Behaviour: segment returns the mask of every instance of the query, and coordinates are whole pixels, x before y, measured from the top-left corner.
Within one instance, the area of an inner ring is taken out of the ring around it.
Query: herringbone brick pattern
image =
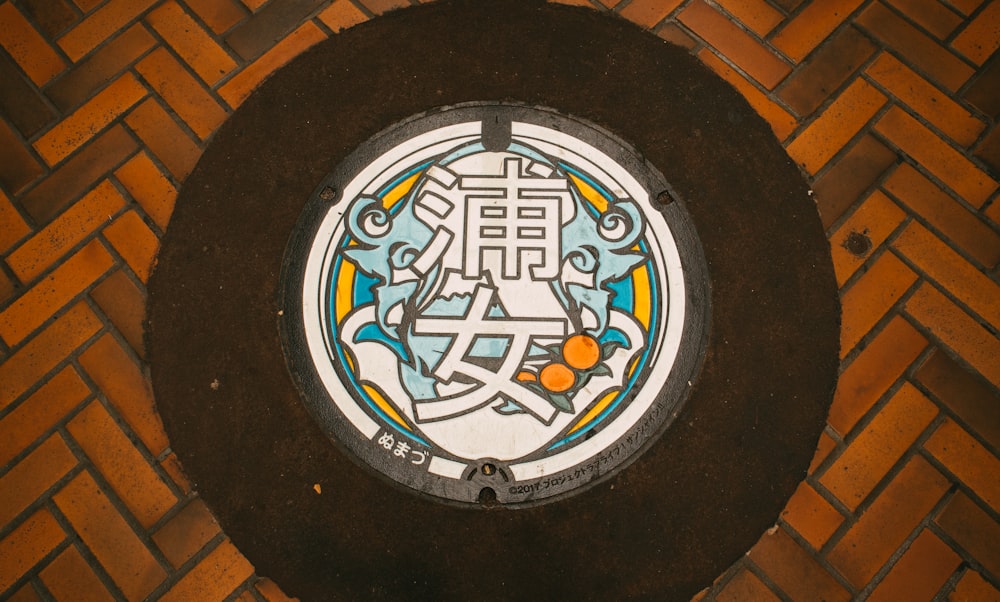
[[[1000,129],[1000,2],[974,0],[572,0],[597,10],[614,12],[691,51],[744,94],[809,177],[830,241],[843,300],[842,375],[826,430],[808,475],[773,529],[701,597],[720,600],[1000,600],[1000,298]],[[283,600],[276,584],[260,579],[219,527],[184,477],[154,409],[144,358],[142,327],[147,276],[178,191],[211,134],[259,82],[301,52],[338,31],[410,2],[394,0],[0,0],[0,600]]]

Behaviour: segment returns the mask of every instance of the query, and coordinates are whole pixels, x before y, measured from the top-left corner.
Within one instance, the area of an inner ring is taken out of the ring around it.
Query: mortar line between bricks
[[[22,588],[31,584],[30,587],[35,588],[34,582],[37,578],[37,583],[42,584],[39,573],[60,554],[71,545],[68,540],[68,532],[61,542],[41,558],[35,565],[31,567],[16,581],[4,591],[0,591],[0,599],[7,599],[3,594],[10,593],[16,593]]]
[[[947,466],[941,462],[927,449],[921,448],[919,452],[925,459],[948,479],[958,491],[960,491],[977,504],[984,513],[988,515],[991,520],[995,522],[1000,522],[1000,511],[996,510],[963,480],[949,470]],[[927,438],[929,439],[934,433],[930,433]]]
[[[237,64],[235,68],[213,85],[207,84],[193,68],[156,29],[149,25],[150,34],[157,42],[143,58],[160,48],[165,51],[180,64],[182,69],[190,75],[203,91],[219,104],[220,107],[226,115],[223,124],[234,111],[218,94],[218,89],[227,82],[238,74],[251,63],[237,56],[231,56]],[[169,104],[136,69],[141,59],[133,62],[130,68],[134,74],[150,91],[151,95],[161,99],[169,108]],[[203,140],[191,130],[192,135],[200,148],[204,147],[221,125],[221,123]],[[186,122],[171,108],[167,111],[179,122],[187,126]],[[224,49],[228,54],[233,54],[226,44]]]
[[[797,544],[801,549],[842,587],[853,596],[858,591],[827,559],[827,553],[811,553],[810,550],[816,550],[806,539],[793,528],[785,523],[789,527],[782,531]]]
[[[66,532],[70,542],[80,554],[105,588],[118,600],[126,599],[124,594],[104,567],[99,561],[77,532],[69,520],[57,505],[51,497],[46,502],[49,510]],[[80,465],[80,473],[86,471],[86,467]]]
[[[977,440],[977,442],[993,455],[1000,459],[1000,447],[996,447],[983,437],[976,428],[955,411],[939,397],[936,395],[919,380],[915,380],[910,383],[927,397],[933,401],[938,408],[941,414],[954,422]]]
[[[115,171],[146,147],[143,141],[139,139],[123,120],[119,122],[128,136],[136,143],[137,151],[131,153],[119,162],[115,164],[104,173],[100,175],[81,192],[68,200],[64,201],[62,205],[49,221],[43,223],[36,222],[33,217],[34,231],[30,236],[36,234],[61,216],[81,199],[95,189]],[[47,168],[48,173],[45,177],[38,180],[31,186],[24,189],[16,196],[17,205],[23,204],[23,199],[55,173],[55,169]],[[77,155],[75,150],[66,160]],[[131,113],[131,110],[120,116],[123,117]],[[89,142],[77,150],[81,150],[91,142]],[[16,250],[16,246],[10,250]],[[9,253],[3,256],[8,257]]]
[[[1000,589],[1000,575],[995,575],[990,571],[974,556],[937,523],[932,520],[927,528],[957,553],[961,558],[964,565],[978,573],[988,582],[998,589]],[[949,491],[948,503],[960,492],[956,491]]]
[[[238,600],[244,593],[248,593],[254,598],[254,592],[253,594],[255,579],[255,574],[251,574],[250,576],[238,585],[235,588],[232,592],[227,595],[223,602],[238,602]]]
[[[63,435],[67,444],[80,461],[84,469],[95,482],[98,488],[138,539],[150,552],[156,562],[167,572],[173,569],[170,563],[152,539],[151,533],[142,526],[102,473],[71,434],[66,430]]]
[[[920,280],[925,281],[934,287],[978,324],[994,337],[1000,336],[999,327],[993,325],[981,315],[960,299],[945,285],[936,280],[892,245],[890,245],[890,250],[909,268],[920,276]],[[969,261],[964,254],[948,245],[950,249],[958,254],[975,268],[974,262]],[[901,305],[898,311],[903,314],[904,309]]]
[[[38,448],[54,434],[60,433],[64,425],[71,421],[90,403],[96,398],[94,392],[90,391],[84,399],[68,411],[53,424],[9,461],[0,467],[0,479],[12,470],[29,455]]]
[[[232,59],[238,64],[246,61],[235,52],[226,42],[224,32],[218,35],[189,5],[190,0],[176,1],[176,3],[186,15],[193,19],[214,42]],[[151,34],[161,41],[163,46],[174,49],[147,20],[146,22],[147,28],[151,30]],[[162,2],[151,8],[149,12],[156,10],[166,4],[166,2]],[[248,13],[244,19],[230,27],[229,31],[250,17]],[[207,88],[211,88],[196,74],[196,76]],[[244,8],[241,3],[238,4]]]
[[[810,174],[803,165],[789,157],[799,168],[810,184],[810,187],[824,176],[850,152],[852,148],[866,136],[875,132],[875,124],[895,105],[888,100],[862,125],[858,131],[833,154],[815,174]],[[821,112],[817,113],[815,118],[799,128],[782,143],[787,153],[788,147],[805,133],[808,128],[814,124],[835,101],[842,97],[838,96]]]
[[[965,81],[956,91],[952,96],[954,96],[953,100],[962,101],[963,105],[968,104],[985,119],[989,122],[994,122],[993,118],[967,102],[964,98],[970,88],[979,80],[985,77],[985,73],[992,68],[997,68],[997,63],[1000,63],[1000,52],[994,52],[983,64],[976,68],[976,72]]]
[[[18,528],[33,515],[44,507],[49,509],[48,504],[56,493],[77,476],[86,470],[85,466],[78,462],[27,506],[14,517],[6,524],[0,526],[0,540],[7,538],[10,534]],[[66,533],[71,533],[74,531],[70,530]]]
[[[986,266],[963,251],[964,247],[958,244],[949,242],[949,237],[928,220],[918,211],[914,209],[906,202],[887,189],[880,189],[884,194],[916,221],[932,232],[939,238],[945,241],[948,246],[960,253],[963,257],[977,265],[980,271],[989,270],[993,266]],[[974,216],[976,220],[1000,236],[1000,224],[994,223],[983,215],[981,211],[974,208],[962,199],[950,195],[948,191],[942,190],[950,199],[958,203],[965,209]]]
[[[108,37],[102,40],[75,61],[68,61],[72,66],[87,60],[106,45],[119,34],[129,30],[134,24],[144,21],[146,15],[158,6],[162,4],[162,1],[150,3],[152,4],[126,22],[119,24],[117,29]],[[71,29],[53,38],[52,41],[53,45],[59,46],[58,42],[66,36]],[[106,0],[102,4],[94,8],[87,16],[92,16],[104,6],[110,3],[110,0]]]
[[[867,599],[884,578],[894,567],[899,560],[909,549],[915,539],[933,522],[933,518],[946,506],[954,487],[954,483],[951,488],[945,491],[930,511],[921,520],[918,524],[882,565],[876,573],[858,593],[859,601]]]
[[[966,562],[959,555],[960,561],[959,565],[935,596],[932,598],[932,602],[948,602],[946,601],[968,569]]]
[[[76,254],[94,240],[100,238],[107,251],[122,264],[126,264],[119,255],[112,253],[113,247],[110,243],[101,237],[103,230],[132,207],[127,203],[109,215],[107,221],[102,220],[101,225],[60,255],[52,260],[52,262],[30,280],[26,281],[16,280],[22,287],[21,294],[14,298],[8,299],[0,303],[0,312],[4,311],[15,303],[18,299],[47,278],[60,267],[67,260]],[[12,347],[15,351],[23,346],[25,341],[34,337],[50,323],[53,317],[57,317],[66,312],[67,308],[63,307],[36,329],[27,334],[21,342]],[[5,264],[10,254],[4,257]]]
[[[85,350],[99,338],[104,332],[104,328],[102,327],[79,346],[70,352],[56,363],[55,366],[45,373],[10,402],[7,406],[0,410],[0,420],[10,413],[11,406],[20,405],[27,398],[36,392],[48,382],[54,376],[64,368],[74,362],[75,357]],[[58,312],[61,315],[70,310],[74,305],[69,305]]]
[[[745,570],[746,556],[744,555],[734,562],[720,575],[716,579],[710,586],[704,588],[705,594],[704,600],[714,600],[714,596],[723,590],[741,570]]]
[[[124,74],[130,72],[136,64],[145,58],[156,49],[157,45],[153,45],[139,54],[134,59],[117,71],[110,74],[84,96],[74,104],[69,106],[64,111],[54,105],[48,95],[48,89],[54,86],[63,79],[68,77],[84,62],[90,57],[84,58],[77,62],[71,64],[71,67],[51,80],[41,89],[43,97],[51,104],[60,122],[108,87]],[[102,44],[109,44],[117,37],[127,32],[127,28],[121,30]],[[34,136],[38,139],[47,129]],[[155,32],[149,32],[149,27],[144,27],[151,36]]]
[[[937,336],[914,317],[904,310],[900,315],[902,317],[933,345],[940,349],[941,351],[946,352],[949,357],[967,371],[989,381],[980,371],[971,364],[966,361],[964,357]]]
[[[793,598],[788,594],[761,568],[746,554],[742,560],[742,563],[746,570],[762,581],[768,588],[773,593],[783,602],[795,602]],[[787,529],[785,532],[788,533]]]
[[[146,598],[150,600],[155,600],[161,597],[171,590],[175,585],[183,579],[205,558],[229,538],[221,530],[216,534],[195,553],[183,563],[175,569],[167,562],[167,576]]]

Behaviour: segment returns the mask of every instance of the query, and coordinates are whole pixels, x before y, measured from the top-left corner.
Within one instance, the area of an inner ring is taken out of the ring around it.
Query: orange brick
[[[323,10],[317,15],[318,19],[322,22],[335,33],[367,20],[369,18],[349,0],[335,0],[330,6]]]
[[[917,68],[952,91],[961,87],[975,71],[954,55],[942,47],[932,38],[921,32],[880,3],[874,1],[856,18],[856,23],[871,33],[886,46],[892,49]]]
[[[81,302],[76,304],[72,308],[6,359],[0,366],[0,410],[13,401],[101,328],[99,320],[86,304]]]
[[[113,597],[104,586],[93,570],[75,547],[71,546],[65,550],[45,568],[41,571],[40,576],[46,587],[56,600],[73,600],[79,602],[93,602],[114,601]]]
[[[875,62],[866,69],[866,73],[896,97],[955,141],[964,146],[969,146],[974,143],[985,128],[985,124],[951,99],[947,93],[940,90],[906,66],[890,54],[884,52]]]
[[[36,151],[50,165],[54,165],[87,142],[119,116],[141,100],[147,94],[147,90],[131,74],[126,73],[108,86],[46,133],[33,144]]]
[[[916,372],[914,376],[922,384],[942,403],[991,445],[1000,449],[1000,412],[996,412],[1000,405],[1000,395],[965,367],[960,366],[942,350],[936,350]]]
[[[68,430],[94,464],[139,522],[146,527],[151,526],[176,504],[177,499],[139,452],[101,404],[94,401],[68,424]]]
[[[183,180],[192,170],[200,155],[201,151],[191,138],[155,100],[148,99],[131,112],[126,118],[126,123],[146,145],[151,152],[159,159],[177,180]]]
[[[135,211],[128,211],[104,229],[104,235],[124,259],[143,283],[148,279],[156,253],[158,249],[159,242],[156,236]]]
[[[7,261],[8,265],[23,282],[31,281],[46,270],[58,259],[88,236],[126,204],[125,199],[110,182],[104,181],[41,231],[37,233],[8,256]]]
[[[995,180],[981,170],[911,116],[898,107],[894,107],[876,123],[876,129],[930,171],[961,196],[976,207],[981,207],[1000,186]]]
[[[45,39],[28,21],[12,2],[0,5],[0,44],[10,55],[37,86],[42,86],[65,69],[64,61]]]
[[[232,108],[236,108],[249,94],[255,88],[273,72],[307,49],[326,38],[326,34],[310,21],[304,24],[279,42],[271,49],[230,79],[218,89],[218,93]]]
[[[924,448],[936,458],[952,473],[995,510],[1000,509],[1000,460],[978,442],[961,427],[948,418],[924,444]]]
[[[137,64],[137,70],[151,87],[156,91],[188,126],[202,139],[206,138],[224,121],[226,114],[220,105],[215,101],[195,78],[163,48],[158,48]]]
[[[0,313],[0,336],[11,346],[16,345],[84,290],[92,284],[113,266],[113,259],[98,240],[93,240],[67,259],[45,278],[36,284]]]
[[[987,600],[1000,600],[1000,590],[998,590],[985,580],[981,575],[970,569],[968,569],[957,584],[953,592],[948,598],[949,602],[981,602]]]
[[[883,492],[829,553],[827,558],[852,584],[860,589],[867,584],[904,542],[950,487],[947,479],[933,468],[928,462],[918,455],[912,457]]]
[[[12,594],[9,598],[4,598],[8,602],[41,602],[41,599],[30,582],[28,582],[21,586],[21,588]]]
[[[196,497],[189,503],[176,515],[163,525],[153,536],[154,541],[174,567],[179,567],[186,562],[214,538],[221,530],[214,518],[202,500]]]
[[[262,6],[270,0],[242,0],[243,4],[252,11],[256,12]]]
[[[815,175],[848,143],[881,108],[888,99],[864,80],[856,80],[801,133],[786,148],[788,154],[808,172]]]
[[[1000,341],[970,316],[949,300],[933,286],[925,283],[917,291],[906,304],[905,309],[912,317],[927,328],[945,344],[953,349],[995,385],[1000,386]]]
[[[781,514],[782,519],[816,549],[820,549],[843,522],[844,517],[811,486],[803,481],[788,502]]]
[[[902,163],[883,184],[884,189],[896,197],[947,237],[970,254],[984,266],[992,266],[1000,262],[1000,236],[975,214],[953,199],[940,188],[907,163]]]
[[[900,235],[892,245],[934,280],[987,321],[995,327],[1000,327],[1000,286],[971,265],[933,234],[918,223],[912,223]]]
[[[681,0],[634,0],[620,11],[621,16],[645,28],[651,28],[661,21],[671,12],[681,4]]]
[[[43,171],[40,163],[25,146],[21,136],[4,121],[0,121],[0,184],[4,185],[11,194],[17,194],[41,175]],[[12,237],[13,233],[0,234],[0,240]],[[4,229],[0,228],[0,233]]]
[[[706,48],[698,53],[698,57],[715,72],[737,88],[748,102],[770,125],[778,140],[784,140],[793,132],[797,125],[797,121],[793,116],[771,100],[752,83],[737,72],[710,50]]]
[[[868,600],[875,602],[893,602],[904,599],[910,602],[931,601],[961,563],[961,558],[946,544],[932,532],[925,529],[912,543],[904,554],[874,590]]]
[[[81,539],[129,600],[144,599],[166,577],[166,573],[150,552],[117,511],[89,474],[85,472],[75,478],[54,497],[56,504],[72,525]]]
[[[145,315],[145,295],[122,270],[117,270],[91,291],[91,296],[140,357],[144,357],[143,322]]]
[[[820,436],[815,453],[808,470],[808,474],[813,474],[816,470],[826,459],[837,446],[837,441],[824,430]]]
[[[1000,46],[1000,5],[992,1],[983,11],[978,14],[952,42],[952,47],[977,64],[983,64]]]
[[[773,38],[772,44],[795,62],[799,62],[804,58],[846,20],[861,4],[863,0],[826,0],[828,1],[811,3]]]
[[[0,304],[4,303],[11,298],[16,288],[14,281],[4,272],[0,271]],[[0,354],[0,358],[2,358],[3,354]]]
[[[165,450],[168,444],[159,416],[155,410],[151,388],[139,368],[111,335],[105,334],[91,345],[79,358],[80,364],[147,447],[153,456],[157,456]]]
[[[87,13],[94,9],[102,3],[102,0],[72,0],[75,5],[80,8],[83,13]]]
[[[853,205],[863,197],[878,181],[885,172],[897,162],[897,154],[870,134],[864,133],[845,149],[846,152],[833,160],[822,176],[813,182],[814,196],[824,227],[829,229]]]
[[[30,233],[31,229],[5,194],[0,190],[0,253],[3,253],[22,238]]]
[[[129,193],[161,229],[165,229],[173,211],[178,191],[160,169],[155,165],[146,152],[140,152],[114,172],[115,176]]]
[[[820,483],[852,510],[856,509],[931,423],[938,413],[937,407],[917,389],[908,383],[904,383],[903,387],[891,398],[887,404],[850,444],[820,479]]]
[[[887,3],[895,7],[916,23],[940,39],[948,37],[963,20],[959,15],[949,9],[938,0],[887,0]]]
[[[828,423],[842,436],[848,434],[857,422],[903,373],[920,354],[927,345],[927,340],[903,318],[895,317],[843,371],[840,376],[828,419]]]
[[[714,598],[716,602],[776,602],[781,599],[776,595],[757,577],[745,568],[738,571]]]
[[[774,8],[763,0],[716,0],[719,5],[754,32],[760,36],[764,36],[785,19],[782,13]]]
[[[42,387],[0,420],[0,432],[4,433],[4,437],[0,437],[0,466],[4,465],[35,441],[51,428],[90,394],[90,390],[72,366],[67,366],[46,382]]]
[[[748,554],[750,560],[760,567],[783,592],[794,600],[823,600],[830,602],[851,600],[851,596],[819,563],[783,530],[779,528],[764,535]]]
[[[236,62],[211,37],[208,33],[175,3],[171,1],[160,6],[147,16],[147,21],[208,86],[213,86],[221,79],[237,67]]]
[[[223,599],[244,581],[253,573],[253,568],[229,540],[225,540],[169,590],[159,601],[164,602],[186,602],[192,600],[200,600]]]
[[[835,91],[845,82],[876,52],[877,48],[869,39],[854,28],[844,28],[833,35],[804,63],[799,66],[794,74],[787,78],[779,93],[780,98],[786,102],[798,115],[810,115]]]
[[[192,491],[192,484],[185,474],[175,453],[171,451],[162,461],[160,465],[163,470],[170,476],[173,481],[181,490],[184,494],[189,495]]]
[[[987,207],[983,212],[984,215],[995,223],[1000,224],[1000,201],[995,201]]]
[[[48,510],[42,508],[3,539],[0,543],[0,594],[4,591],[60,544],[65,538],[65,533]]]
[[[656,34],[661,38],[671,43],[685,48],[692,52],[699,44],[684,30],[675,22],[669,21],[656,30]]]
[[[957,492],[935,521],[951,538],[980,564],[995,575],[1000,574],[1000,548],[996,545],[1000,538],[1000,525],[962,492]]]
[[[841,357],[846,356],[863,337],[869,332],[916,281],[918,276],[893,254],[884,252],[855,283],[842,294]]]
[[[73,468],[78,464],[77,459],[60,436],[55,433],[0,478],[0,524],[7,525],[19,514],[25,510]]]
[[[950,0],[949,3],[962,13],[965,15],[969,15],[977,9],[982,4],[984,0]]]
[[[751,36],[702,0],[697,0],[685,8],[676,18],[717,50],[721,54],[727,57],[750,76],[768,89],[772,89],[785,78],[791,70],[790,66]]]
[[[84,194],[102,179],[117,165],[135,152],[138,147],[136,140],[120,124],[116,124],[104,133],[99,135],[57,168],[46,178],[21,198],[21,206],[41,225],[47,224],[79,196]]]
[[[135,24],[116,36],[87,58],[74,66],[71,71],[47,87],[45,93],[59,109],[66,112],[88,98],[97,90],[116,78],[118,74],[148,50],[156,44],[156,40],[142,24]]]
[[[405,0],[361,0],[361,3],[372,12],[377,15],[381,15],[389,11],[408,6],[410,4]]]
[[[246,14],[236,0],[185,0],[188,7],[194,12],[217,34],[223,33],[245,18]]]
[[[58,40],[58,44],[72,60],[76,61],[99,45],[105,40],[111,37],[128,23],[154,4],[157,0],[110,0]]]
[[[298,598],[292,598],[286,595],[274,582],[267,578],[263,578],[256,583],[255,587],[268,602],[297,602]]]
[[[838,283],[841,287],[902,222],[906,215],[901,209],[880,191],[874,191],[844,222],[830,238],[831,252]],[[851,237],[864,236],[869,240],[870,246],[867,251],[857,254],[848,250],[848,243]]]

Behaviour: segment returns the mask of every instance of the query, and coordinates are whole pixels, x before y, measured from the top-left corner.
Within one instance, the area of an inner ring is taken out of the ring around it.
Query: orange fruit
[[[529,371],[522,370],[518,372],[516,376],[516,380],[523,382],[533,382],[537,380],[537,378],[535,374]]]
[[[597,340],[591,336],[586,334],[579,334],[569,337],[564,343],[562,349],[563,358],[567,365],[578,370],[586,370],[592,368],[600,361],[601,351],[600,346]]]
[[[567,391],[575,384],[576,378],[575,373],[568,367],[565,364],[553,362],[544,366],[539,374],[539,380],[542,386],[550,392],[559,393]]]

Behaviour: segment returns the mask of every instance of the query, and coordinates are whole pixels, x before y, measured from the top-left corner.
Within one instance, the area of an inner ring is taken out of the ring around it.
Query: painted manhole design
[[[387,129],[340,164],[310,201],[285,256],[282,327],[286,356],[307,406],[328,435],[378,472],[411,489],[452,501],[525,504],[567,494],[624,466],[676,416],[699,366],[703,349],[708,287],[702,253],[682,202],[675,202],[664,179],[621,142],[592,125],[546,110],[510,105],[474,105],[432,112]]]

